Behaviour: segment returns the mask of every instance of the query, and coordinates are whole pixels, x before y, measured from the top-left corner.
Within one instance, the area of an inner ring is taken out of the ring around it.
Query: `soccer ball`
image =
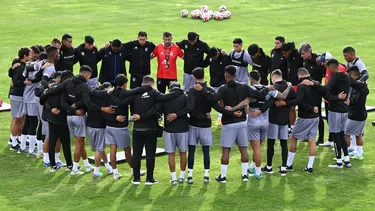
[[[201,5],[201,11],[204,12],[208,12],[209,9],[207,5],[203,5],[202,7]]]
[[[203,13],[201,16],[201,20],[204,22],[206,22],[210,20],[210,17],[208,13]]]
[[[215,14],[214,15],[214,19],[218,20],[222,20],[223,18],[223,17],[222,13],[218,12]]]
[[[227,9],[228,8],[224,5],[222,5],[219,7],[219,11],[222,12],[226,11]]]
[[[222,15],[224,19],[228,19],[232,16],[231,12],[227,10],[228,11],[223,12]]]
[[[183,17],[187,17],[189,13],[188,10],[184,9],[181,11],[181,16]]]
[[[199,10],[193,10],[191,13],[191,17],[195,19],[200,18],[201,14],[201,11]]]

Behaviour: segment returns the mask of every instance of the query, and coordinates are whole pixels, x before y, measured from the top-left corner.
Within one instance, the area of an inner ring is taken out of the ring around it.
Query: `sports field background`
[[[73,46],[79,45],[87,34],[93,35],[97,46],[101,47],[108,41],[119,37],[123,42],[135,39],[139,30],[147,30],[150,40],[157,44],[161,41],[162,32],[171,31],[175,42],[184,39],[189,31],[195,31],[210,45],[230,50],[233,39],[239,37],[243,39],[245,48],[252,43],[258,43],[267,54],[272,49],[275,35],[284,35],[287,41],[295,41],[297,46],[303,41],[311,42],[315,53],[329,51],[343,63],[342,50],[346,45],[352,45],[364,61],[370,73],[368,105],[375,105],[375,100],[373,96],[374,74],[373,50],[375,29],[374,13],[375,1],[371,0],[311,1],[307,0],[273,1],[220,0],[194,1],[128,1],[122,0],[100,1],[96,0],[88,1],[73,0],[69,1],[20,1],[0,0],[0,85],[0,98],[6,102],[10,80],[7,75],[7,71],[19,48],[36,44],[48,44],[53,37],[61,38],[62,33],[70,33],[73,37]],[[220,173],[220,160],[221,150],[219,146],[220,129],[214,126],[214,144],[211,156],[211,183],[207,185],[203,184],[203,160],[201,150],[197,148],[193,185],[186,184],[173,186],[169,184],[170,176],[167,163],[167,156],[157,157],[156,164],[155,177],[160,183],[149,188],[143,184],[138,186],[132,185],[128,164],[119,164],[119,172],[125,176],[120,180],[114,182],[111,175],[98,179],[92,179],[91,174],[73,177],[63,171],[53,174],[43,167],[41,160],[20,155],[8,150],[10,113],[0,113],[0,210],[253,210],[374,210],[375,183],[374,128],[370,122],[375,119],[375,113],[369,114],[365,132],[364,161],[352,161],[353,169],[328,169],[327,165],[333,163],[334,154],[330,148],[319,148],[312,175],[301,171],[307,162],[307,143],[299,143],[294,165],[295,171],[282,178],[276,170],[281,161],[279,144],[276,145],[273,165],[275,173],[270,176],[265,175],[261,181],[251,177],[249,183],[243,183],[240,176],[241,168],[238,149],[233,149],[227,177],[229,182],[225,185],[216,183],[213,178]],[[203,22],[197,20],[179,18],[181,9],[194,10],[204,4],[216,11],[221,4],[225,4],[233,15],[231,20]],[[180,81],[183,73],[182,59],[178,62]],[[263,166],[266,160],[265,147],[263,145]],[[152,66],[153,76],[156,71],[156,64],[153,60]],[[159,146],[163,146],[163,140],[159,140]],[[78,66],[74,66],[77,74]]]

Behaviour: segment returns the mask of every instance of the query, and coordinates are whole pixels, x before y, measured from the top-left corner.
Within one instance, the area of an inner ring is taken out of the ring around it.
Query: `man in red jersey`
[[[158,61],[157,82],[157,88],[161,93],[165,93],[166,89],[169,85],[171,81],[177,81],[177,67],[176,63],[177,57],[183,58],[184,54],[180,47],[172,42],[172,34],[169,32],[163,32],[163,43],[159,44],[155,49],[153,53],[155,58],[156,56]]]

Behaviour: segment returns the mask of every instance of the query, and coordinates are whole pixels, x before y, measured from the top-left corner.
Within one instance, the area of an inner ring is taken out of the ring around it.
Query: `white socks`
[[[177,180],[176,176],[176,172],[172,172],[170,173],[171,175],[171,179],[172,181],[176,181]]]
[[[26,150],[27,135],[23,135],[22,133],[20,140],[21,144],[20,145],[20,149],[22,150]]]
[[[315,156],[309,156],[309,158],[307,168],[313,168],[313,164],[314,162]]]
[[[255,173],[256,175],[260,175],[261,173],[261,167],[255,167]]]
[[[242,162],[242,176],[247,175],[248,162]]]
[[[13,148],[14,147],[18,144],[17,141],[17,136],[11,136],[12,144]]]
[[[86,160],[83,160],[85,167],[90,167],[91,166],[89,162],[88,163],[88,159],[84,159]]]
[[[43,159],[44,163],[50,163],[49,157],[49,153],[43,153],[44,155],[43,154]]]
[[[187,171],[180,171],[180,176],[178,177],[184,179],[185,173]]]
[[[350,148],[355,149],[357,145],[356,144],[356,137],[354,136],[350,136]]]
[[[29,153],[33,153],[35,149],[36,137],[35,135],[29,135]]]
[[[37,153],[43,153],[43,142],[40,140],[38,140],[36,141],[37,145]]]
[[[59,160],[60,153],[55,153],[55,162],[57,162],[55,163],[60,162],[60,158]]]
[[[363,154],[363,146],[357,146],[357,154],[358,156],[362,156]]]
[[[113,174],[119,174],[118,171],[117,167],[116,169],[113,169]]]
[[[101,167],[94,167],[94,174],[98,174],[99,172],[99,168]]]
[[[250,167],[248,168],[253,169],[255,168],[255,163],[256,162],[252,161]]]
[[[78,165],[80,165],[76,162],[73,162],[73,171],[78,171]]]
[[[188,177],[193,177],[193,169],[188,169]]]
[[[295,152],[289,152],[287,162],[287,166],[291,166],[293,163],[294,158],[295,154]]]
[[[350,162],[350,160],[349,156],[344,156],[344,162]]]
[[[221,178],[226,177],[227,169],[228,169],[228,165],[223,165],[222,163],[221,168]]]
[[[209,177],[209,172],[210,170],[209,169],[205,169],[204,172],[204,177]]]
[[[111,169],[113,168],[109,165],[108,161],[107,163],[104,163],[104,164],[106,168],[107,169]]]

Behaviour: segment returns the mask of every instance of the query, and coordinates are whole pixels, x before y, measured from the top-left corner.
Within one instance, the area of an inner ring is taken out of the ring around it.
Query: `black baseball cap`
[[[85,43],[88,43],[93,44],[94,42],[94,38],[92,36],[88,35],[86,36],[85,37]]]
[[[189,32],[188,35],[188,39],[189,41],[193,41],[197,39],[198,38],[198,34],[194,32]]]

